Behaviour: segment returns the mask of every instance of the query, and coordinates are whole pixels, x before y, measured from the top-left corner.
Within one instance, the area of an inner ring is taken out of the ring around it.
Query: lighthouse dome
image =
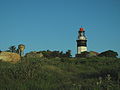
[[[80,31],[84,31],[84,28],[80,28]]]

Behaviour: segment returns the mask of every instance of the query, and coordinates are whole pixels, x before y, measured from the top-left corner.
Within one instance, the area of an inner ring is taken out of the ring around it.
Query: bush
[[[28,58],[24,57],[19,63],[13,64],[5,62],[0,62],[0,90],[6,90],[4,89],[13,90],[34,90],[32,89],[39,90],[106,90],[106,88],[110,87],[109,90],[119,90],[119,83],[120,63],[120,59],[114,58],[106,58],[100,57],[84,58],[78,59],[80,58],[49,58],[51,59],[43,58]],[[109,73],[111,78],[110,81],[106,79],[106,78]],[[102,79],[102,83],[100,83],[100,81],[99,77],[103,78]]]
[[[115,59],[118,55],[118,53],[114,51],[110,50],[103,52],[98,55],[98,56],[103,57],[115,57]]]

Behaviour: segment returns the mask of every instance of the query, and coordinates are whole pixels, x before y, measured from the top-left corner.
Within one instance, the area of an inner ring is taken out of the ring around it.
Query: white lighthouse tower
[[[80,28],[80,30],[78,32],[79,36],[78,34],[78,39],[76,40],[77,42],[77,54],[81,54],[83,52],[87,51],[87,37],[86,39],[84,28]]]

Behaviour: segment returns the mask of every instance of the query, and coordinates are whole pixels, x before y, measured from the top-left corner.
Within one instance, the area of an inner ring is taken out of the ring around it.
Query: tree
[[[68,50],[65,55],[67,57],[71,57],[72,55],[71,54],[71,50]]]
[[[98,55],[98,56],[103,57],[117,57],[118,55],[118,53],[114,51],[110,50],[103,52]]]
[[[17,49],[16,51],[16,46],[10,46],[7,51],[8,52],[12,52],[16,53]]]

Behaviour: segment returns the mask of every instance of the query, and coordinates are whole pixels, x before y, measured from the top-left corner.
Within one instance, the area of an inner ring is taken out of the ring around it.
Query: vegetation
[[[49,58],[57,58],[55,57],[63,58],[68,57],[66,58],[73,56],[71,54],[71,50],[68,50],[68,51],[64,53],[61,51],[62,52],[58,51],[52,51],[49,50],[45,51],[41,51],[35,52],[37,51],[27,53],[25,56],[25,57],[29,56],[30,58],[30,55],[34,57],[42,56],[43,55],[44,57]],[[42,54],[42,55],[41,55],[41,54]]]
[[[81,58],[86,57],[96,57],[94,56],[103,57],[112,57],[116,58],[118,55],[118,53],[112,50],[109,50],[105,51],[99,54],[99,53],[93,51],[87,52],[88,51],[83,52],[80,54],[76,54],[76,57],[83,57]]]
[[[118,55],[118,53],[114,51],[110,50],[103,52],[97,56],[104,57],[117,57]]]
[[[76,59],[71,56],[71,50],[68,50],[68,51],[64,53],[59,51],[54,51],[46,50],[48,51],[31,52],[26,54],[18,63],[14,64],[0,61],[0,90],[120,90],[120,58],[117,58],[118,54],[117,52],[110,50],[103,52],[99,54],[99,53],[93,51],[89,52],[84,52],[80,54],[76,55]],[[15,46],[11,46],[7,51],[11,52],[18,53],[22,56],[25,48],[25,45],[21,44],[19,44],[17,51]]]
[[[23,57],[21,61],[15,64],[13,64],[5,62],[0,62],[0,90],[120,90],[120,81],[119,83],[120,77],[120,60],[119,58],[101,57],[81,58],[65,58],[67,57],[61,58],[57,58],[59,57],[53,58],[37,58],[27,57]]]
[[[10,52],[16,53],[17,52],[16,47],[17,46],[11,46],[8,48],[9,49],[5,51]]]
[[[76,54],[76,57],[82,57],[80,58],[88,57],[89,53],[90,52],[85,51],[85,52],[80,53],[82,54]]]

